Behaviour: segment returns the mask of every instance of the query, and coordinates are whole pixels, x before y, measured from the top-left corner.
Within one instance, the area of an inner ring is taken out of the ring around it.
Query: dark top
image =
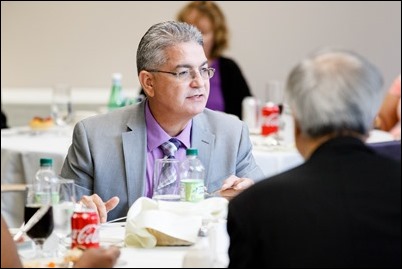
[[[242,109],[242,102],[244,98],[251,95],[250,90],[244,77],[238,65],[231,59],[223,57],[218,58],[220,62],[221,84],[222,90],[225,106],[225,112],[236,115],[241,119]]]
[[[221,79],[221,83],[222,91],[224,102],[225,110],[224,112],[236,115],[241,119],[242,109],[242,101],[244,97],[251,96],[251,93],[247,83],[238,65],[231,59],[223,57],[220,57],[219,60]],[[140,94],[145,95],[144,91],[141,88]]]
[[[1,112],[1,129],[8,128],[7,124],[7,120],[6,116],[3,112],[2,110]]]
[[[349,137],[333,139],[321,145],[305,163],[293,169],[260,182],[241,193],[229,203],[228,224],[228,232],[230,236],[229,267],[306,267],[379,267],[401,267],[401,163],[379,155],[359,140]]]

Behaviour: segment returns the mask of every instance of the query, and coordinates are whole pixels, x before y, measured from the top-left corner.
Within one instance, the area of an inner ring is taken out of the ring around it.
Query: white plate
[[[26,268],[67,268],[67,264],[64,262],[62,258],[45,258],[41,259],[37,259],[27,260],[23,260],[23,267]]]

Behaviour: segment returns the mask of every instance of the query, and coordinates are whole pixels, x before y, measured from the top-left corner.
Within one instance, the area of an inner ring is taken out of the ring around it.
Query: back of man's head
[[[325,135],[351,132],[365,135],[371,130],[374,118],[378,110],[384,95],[384,89],[382,89],[382,76],[374,66],[360,55],[352,52],[341,50],[326,49],[322,50],[303,60],[292,70],[287,80],[286,93],[288,102],[303,134],[312,138],[317,138]]]

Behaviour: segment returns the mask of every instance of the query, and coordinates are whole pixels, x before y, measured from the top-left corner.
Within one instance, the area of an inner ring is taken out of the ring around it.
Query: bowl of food
[[[35,131],[42,131],[47,130],[54,126],[54,122],[52,118],[50,117],[40,117],[36,116],[32,118],[29,123],[30,128]]]

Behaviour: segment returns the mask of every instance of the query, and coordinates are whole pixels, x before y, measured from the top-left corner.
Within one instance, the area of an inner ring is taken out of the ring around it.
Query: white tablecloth
[[[288,138],[280,145],[272,146],[272,140],[256,135],[251,135],[251,140],[254,146],[253,153],[257,163],[263,171],[264,175],[268,177],[283,172],[299,165],[303,163],[304,161],[303,157],[297,151],[292,140]],[[393,140],[393,136],[386,132],[378,130],[372,130],[366,142],[371,143],[389,141]]]
[[[290,150],[284,151],[272,151],[256,150],[258,149],[253,150],[253,154],[257,163],[260,167],[266,177],[269,177],[279,173],[283,172],[301,164],[304,161],[302,157],[295,148]]]

